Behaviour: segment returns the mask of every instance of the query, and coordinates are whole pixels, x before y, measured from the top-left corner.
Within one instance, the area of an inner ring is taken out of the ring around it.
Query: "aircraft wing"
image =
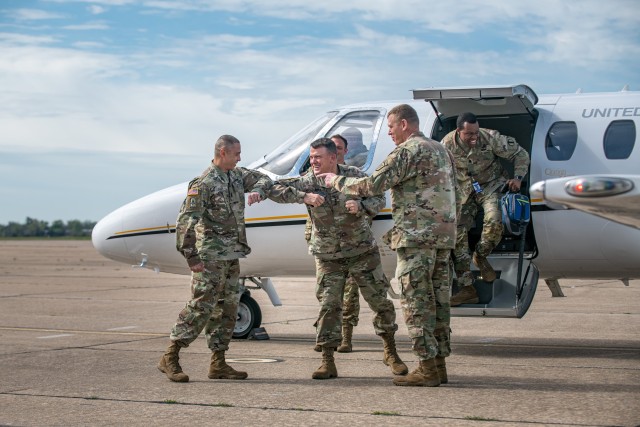
[[[585,175],[551,179],[535,183],[530,188],[530,195],[532,199],[542,199],[546,202],[556,203],[566,207],[576,209],[626,225],[640,229],[640,175],[621,175],[608,174],[604,175]]]

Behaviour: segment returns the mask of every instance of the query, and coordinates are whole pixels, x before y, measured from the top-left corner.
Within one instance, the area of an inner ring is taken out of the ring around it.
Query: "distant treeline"
[[[79,237],[90,236],[93,228],[97,222],[88,221],[72,220],[65,222],[61,220],[55,220],[50,225],[47,221],[43,221],[27,217],[25,223],[21,224],[16,222],[10,222],[6,225],[0,224],[0,237]]]

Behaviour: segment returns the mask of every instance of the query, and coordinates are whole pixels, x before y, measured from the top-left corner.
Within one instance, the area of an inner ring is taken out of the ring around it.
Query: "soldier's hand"
[[[324,197],[318,194],[312,193],[306,193],[303,200],[305,204],[306,204],[313,207],[317,207],[323,204],[325,199],[324,198]]]
[[[517,179],[514,178],[507,181],[507,185],[508,185],[511,192],[516,192],[520,191],[521,185],[521,181]]]
[[[250,192],[248,196],[248,204],[249,206],[255,203],[258,203],[263,200],[259,192]]]
[[[324,179],[325,183],[325,184],[327,187],[331,187],[333,182],[333,181],[337,175],[333,173],[323,173],[317,175],[317,178]]]
[[[203,262],[201,262],[197,264],[190,267],[191,271],[196,273],[204,271],[205,267]]]
[[[345,206],[348,212],[352,214],[357,214],[360,208],[360,204],[358,201],[354,200],[350,200],[346,201]]]

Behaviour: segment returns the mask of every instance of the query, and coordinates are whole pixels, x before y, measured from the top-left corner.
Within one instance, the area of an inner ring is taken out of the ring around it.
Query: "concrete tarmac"
[[[361,322],[355,330],[354,353],[336,355],[339,379],[311,380],[311,373],[320,365],[320,355],[312,350],[317,309],[313,278],[273,278],[284,306],[272,307],[264,291],[254,291],[252,295],[260,304],[269,340],[233,340],[227,358],[233,366],[249,372],[247,381],[209,380],[207,374],[210,354],[203,336],[181,352],[181,365],[192,381],[185,384],[172,383],[155,367],[168,343],[168,334],[179,312],[189,298],[189,277],[140,270],[102,258],[89,241],[0,241],[0,425],[42,426],[48,425],[268,425],[287,426],[310,425],[445,425],[512,426],[527,425],[582,426],[640,425],[640,280],[633,280],[627,288],[617,280],[559,280],[566,298],[554,298],[542,281],[529,311],[523,319],[452,318],[452,356],[447,359],[449,383],[436,388],[394,387],[391,372],[381,363],[382,346],[371,325],[371,311],[362,300]],[[399,353],[412,371],[416,364],[397,300]]]

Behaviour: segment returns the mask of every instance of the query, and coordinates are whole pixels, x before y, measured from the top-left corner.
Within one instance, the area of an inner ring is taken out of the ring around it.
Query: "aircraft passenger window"
[[[547,158],[553,161],[560,161],[567,160],[571,158],[576,147],[577,141],[577,127],[575,122],[557,122],[552,125],[547,134],[545,147]]]
[[[336,111],[328,113],[317,119],[295,134],[265,157],[266,164],[262,167],[266,170],[280,176],[287,175],[293,168],[300,157],[308,148],[310,144],[317,136],[320,131],[337,113]]]
[[[372,159],[382,120],[384,116],[379,110],[367,110],[365,111],[356,111],[347,114],[338,121],[327,134],[326,137],[331,137],[332,135],[339,134],[347,140],[347,153],[345,156],[345,163],[348,165],[363,168],[369,164],[370,159]]]
[[[631,120],[617,120],[610,123],[604,135],[604,151],[607,159],[628,159],[634,147],[636,135],[635,123]]]

